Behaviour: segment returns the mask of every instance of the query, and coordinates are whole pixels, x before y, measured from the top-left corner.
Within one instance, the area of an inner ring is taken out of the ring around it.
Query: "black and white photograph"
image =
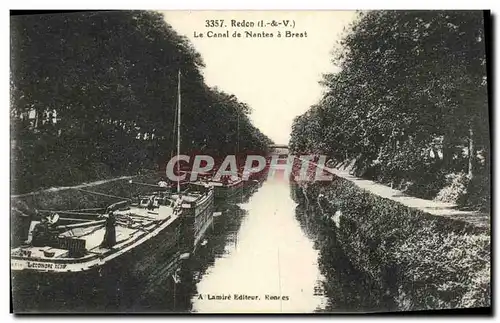
[[[91,10],[82,11],[10,11],[10,246],[10,294],[11,314],[157,313],[162,314],[346,314],[443,312],[492,314],[491,231],[492,18],[488,10]]]

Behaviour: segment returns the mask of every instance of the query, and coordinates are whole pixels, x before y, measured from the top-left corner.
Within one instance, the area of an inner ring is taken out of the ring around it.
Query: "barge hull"
[[[167,291],[171,277],[181,265],[179,241],[181,218],[178,218],[157,235],[133,249],[128,251],[104,264],[81,272],[47,272],[27,269],[23,270],[11,270],[12,294],[13,309],[15,313],[32,312],[73,312],[77,311],[94,312],[109,312],[126,310],[138,302],[142,302],[141,298],[146,296],[148,289],[163,284]]]

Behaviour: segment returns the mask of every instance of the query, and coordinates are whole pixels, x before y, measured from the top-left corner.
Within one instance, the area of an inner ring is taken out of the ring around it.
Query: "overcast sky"
[[[206,83],[210,86],[216,86],[223,91],[236,95],[240,101],[247,103],[252,109],[251,118],[255,126],[277,143],[288,144],[293,118],[303,113],[320,99],[323,89],[318,83],[321,79],[322,74],[336,70],[331,61],[331,53],[344,28],[355,18],[355,11],[291,11],[287,12],[273,11],[163,11],[166,20],[179,34],[187,36],[202,56],[206,66],[203,71]],[[208,38],[206,34],[210,30],[217,32],[238,31],[243,35],[245,30],[273,33],[274,38]],[[261,27],[245,28],[231,27],[231,19],[256,23],[262,19],[267,22],[289,20],[295,22],[295,28],[281,27]],[[282,32],[288,30],[298,33],[307,32],[307,37],[297,38],[276,38],[278,30]],[[217,20],[222,18],[227,28],[205,28],[206,20]],[[194,38],[194,32],[205,34],[203,38]]]

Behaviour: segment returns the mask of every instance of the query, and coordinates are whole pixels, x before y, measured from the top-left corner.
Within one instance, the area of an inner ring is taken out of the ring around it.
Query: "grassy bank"
[[[432,215],[407,207],[395,202],[364,191],[346,179],[336,178],[332,183],[302,184],[308,206],[315,210],[316,216],[329,220],[329,228],[337,246],[355,271],[362,272],[372,287],[364,292],[376,290],[392,298],[397,310],[412,310],[490,306],[490,229],[479,228],[461,221]]]
[[[128,178],[106,181],[103,183],[93,184],[91,183],[85,186],[56,188],[43,190],[19,196],[12,197],[11,202],[21,201],[27,204],[31,208],[47,210],[64,210],[90,208],[105,207],[112,203],[120,201],[120,198],[126,199],[134,196],[140,193],[153,191],[151,187],[141,185],[131,184]],[[157,183],[158,177],[151,174],[146,175],[140,175],[132,177],[133,182],[147,183],[152,184]],[[114,197],[91,194],[89,191],[115,196]]]

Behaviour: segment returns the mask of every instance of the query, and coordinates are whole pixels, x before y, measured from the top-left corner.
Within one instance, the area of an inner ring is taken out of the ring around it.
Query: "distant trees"
[[[325,95],[319,103],[294,121],[290,147],[297,151],[315,151],[329,154],[338,161],[355,160],[354,168],[358,175],[368,176],[426,197],[434,197],[447,184],[447,174],[464,174],[470,192],[473,187],[489,198],[489,162],[490,156],[484,26],[482,11],[372,11],[361,13],[340,42],[340,49],[334,53],[333,62],[341,68],[339,73],[324,75]]]
[[[11,90],[12,186],[15,191],[28,191],[36,188],[82,181],[110,175],[134,172],[142,168],[151,168],[169,158],[174,148],[173,134],[177,99],[177,78],[179,68],[182,73],[182,152],[212,149],[221,153],[234,152],[237,146],[264,150],[271,141],[251,124],[248,116],[249,108],[234,97],[205,85],[201,71],[204,66],[203,60],[185,37],[178,35],[159,13],[143,11],[122,11],[20,16],[11,18]]]

